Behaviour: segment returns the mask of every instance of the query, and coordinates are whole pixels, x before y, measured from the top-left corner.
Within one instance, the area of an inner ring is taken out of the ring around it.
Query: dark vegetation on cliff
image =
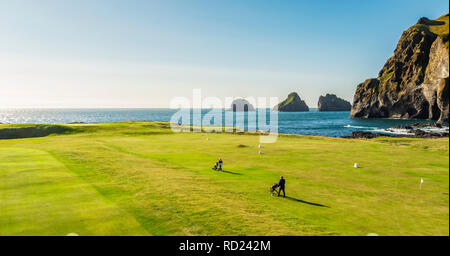
[[[303,100],[301,100],[301,99],[297,93],[294,92],[289,94],[287,99],[275,106],[273,110],[275,111],[286,112],[308,112],[309,108]]]
[[[376,118],[412,118],[437,120],[441,122],[448,122],[449,70],[449,15],[446,14],[435,20],[431,20],[421,17],[417,23],[402,34],[393,56],[389,58],[376,79],[368,79],[357,87],[352,108],[351,117]]]
[[[3,125],[7,127],[0,126],[0,139],[13,139],[24,138],[43,137],[54,134],[71,134],[75,130],[67,126],[59,125],[50,125],[18,124],[13,126],[9,125]]]

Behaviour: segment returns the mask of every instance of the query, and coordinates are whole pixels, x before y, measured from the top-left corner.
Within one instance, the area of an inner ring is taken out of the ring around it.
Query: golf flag
[[[421,191],[422,185],[423,181],[424,182],[423,178],[421,178],[420,183],[420,189]]]

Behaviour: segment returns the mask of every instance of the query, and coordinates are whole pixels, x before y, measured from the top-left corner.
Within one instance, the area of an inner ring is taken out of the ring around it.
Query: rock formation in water
[[[305,112],[309,111],[309,108],[303,100],[301,100],[301,99],[297,93],[294,92],[289,94],[287,99],[275,106],[273,110],[275,111],[284,112]]]
[[[373,118],[412,118],[438,120],[440,122],[448,122],[449,114],[449,15],[447,14],[435,20],[424,18],[419,19],[418,23],[411,27],[402,34],[393,56],[389,58],[376,79],[369,79],[357,86],[350,117]]]
[[[351,104],[347,101],[340,98],[333,94],[326,94],[325,96],[321,96],[319,97],[318,106],[318,111],[350,111],[351,109]]]
[[[255,109],[251,103],[244,99],[237,99],[232,102],[230,109],[228,109],[228,111],[239,112],[251,112],[255,111]]]

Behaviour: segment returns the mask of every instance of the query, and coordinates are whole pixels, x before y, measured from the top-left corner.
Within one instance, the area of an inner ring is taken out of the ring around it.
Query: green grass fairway
[[[74,124],[55,129],[48,126],[39,128],[43,137],[0,140],[0,235],[66,235],[71,232],[80,235],[365,235],[372,233],[383,235],[449,235],[449,139],[381,138],[370,140],[360,140],[299,136],[281,136],[276,143],[263,145],[263,155],[258,154],[259,136],[246,134],[207,133],[172,133],[167,123],[151,122],[124,122],[107,124]],[[278,181],[280,175],[285,175],[287,198],[271,197],[268,191],[269,186]],[[34,125],[0,125],[0,135],[5,128],[11,138],[23,137],[24,128]],[[211,169],[218,156],[224,160],[225,172],[218,172]],[[419,180],[424,179],[423,188],[419,191]],[[356,161],[361,168],[352,168]],[[13,132],[17,128],[20,136]]]

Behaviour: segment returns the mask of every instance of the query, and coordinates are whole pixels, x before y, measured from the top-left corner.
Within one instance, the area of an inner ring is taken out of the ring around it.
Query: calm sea
[[[280,133],[320,136],[339,137],[351,135],[352,131],[363,131],[393,133],[401,134],[407,132],[401,130],[385,131],[385,129],[395,126],[403,125],[407,125],[420,122],[429,122],[431,121],[417,120],[385,119],[353,119],[349,118],[350,112],[318,112],[316,108],[308,112],[301,112],[291,113],[281,112],[278,116],[278,127]],[[171,117],[178,110],[166,109],[0,109],[0,123],[28,123],[51,124],[61,124],[73,122],[83,122],[87,123],[106,122],[129,121],[170,121]],[[237,113],[234,115],[242,115],[247,116],[246,113]],[[203,115],[209,112],[209,110],[202,110]],[[267,120],[270,119],[269,113],[267,113]]]

